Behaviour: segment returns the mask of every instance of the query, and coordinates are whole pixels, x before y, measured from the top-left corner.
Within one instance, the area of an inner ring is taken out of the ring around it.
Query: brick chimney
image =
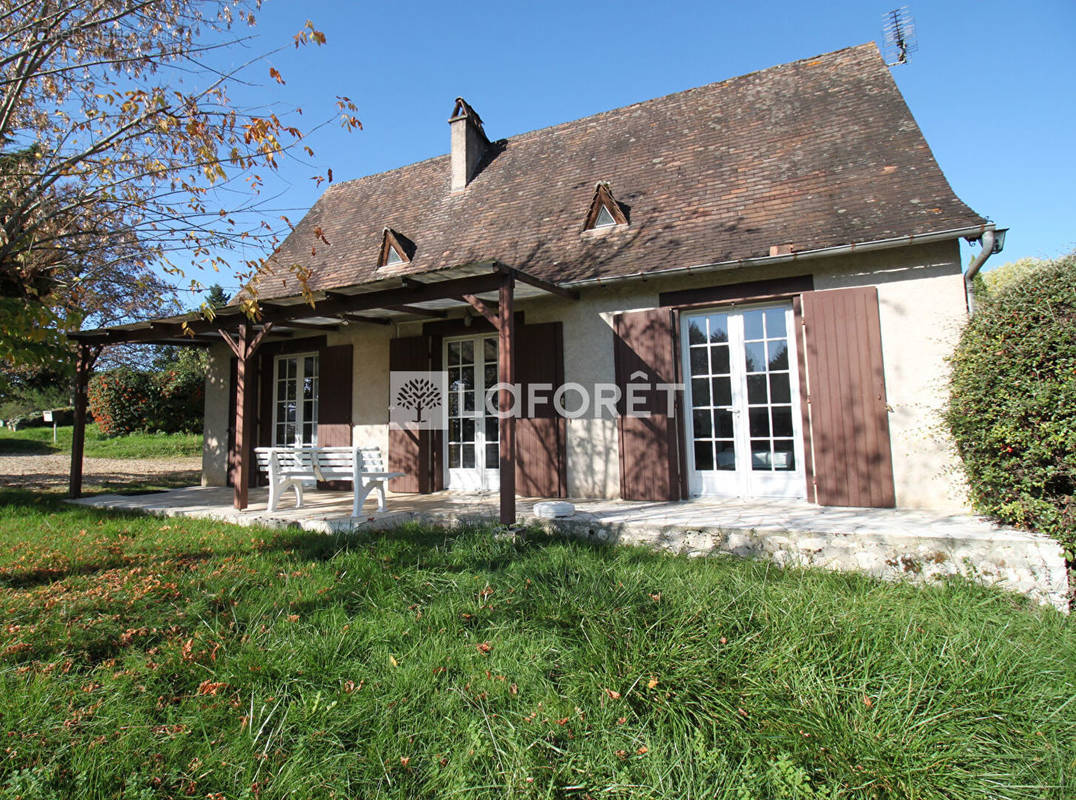
[[[455,193],[464,190],[472,179],[489,143],[483,129],[482,120],[463,98],[456,98],[453,114],[449,121],[451,133],[451,191]]]

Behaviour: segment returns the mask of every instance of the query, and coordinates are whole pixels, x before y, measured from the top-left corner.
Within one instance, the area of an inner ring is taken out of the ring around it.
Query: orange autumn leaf
[[[484,642],[476,645],[477,651],[483,654],[487,654],[492,650],[491,646],[488,642]]]
[[[615,690],[607,689],[605,691],[608,696],[613,700],[617,700],[621,698],[621,694]]]
[[[647,684],[647,688],[651,689],[655,688],[658,684],[658,678],[654,677],[651,677]]]

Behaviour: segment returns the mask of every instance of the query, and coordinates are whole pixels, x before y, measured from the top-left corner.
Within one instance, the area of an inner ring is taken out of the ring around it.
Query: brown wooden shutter
[[[319,389],[317,442],[319,446],[350,446],[352,442],[352,376],[353,348],[351,344],[324,346],[319,350]]]
[[[397,429],[390,426],[388,462],[390,471],[404,472],[406,476],[393,479],[389,482],[389,489],[395,492],[411,492],[426,493],[440,490],[444,487],[443,450],[443,431]],[[441,337],[423,335],[391,339],[389,345],[389,370],[422,371],[441,369]]]
[[[803,293],[802,300],[808,388],[810,436],[807,446],[813,448],[813,467],[817,502],[822,505],[841,506],[894,507],[895,498],[877,292],[874,286]]]
[[[644,402],[637,403],[636,408],[650,411],[650,417],[629,417],[624,415],[625,404],[622,400],[619,421],[621,495],[623,499],[660,501],[680,499],[679,451],[676,420],[668,415],[666,393],[655,389],[647,393],[637,392]],[[647,376],[636,380],[649,384],[674,383],[676,371],[675,334],[675,315],[671,309],[665,308],[619,314],[614,319],[614,351],[616,382],[625,397],[632,374],[641,371]]]
[[[319,386],[317,444],[324,447],[335,446],[350,446],[352,442],[352,378],[353,346],[349,344],[329,346],[323,345],[319,348]],[[318,489],[346,490],[351,488],[351,481],[335,480],[317,482]]]
[[[530,383],[548,384],[553,387],[542,392],[547,401],[541,405],[536,404],[533,417],[520,417],[516,423],[516,494],[528,497],[567,497],[566,460],[566,420],[555,412],[552,402],[553,391],[563,382],[563,345],[562,322],[552,322],[516,326],[516,377],[521,389],[522,412],[526,414]]]

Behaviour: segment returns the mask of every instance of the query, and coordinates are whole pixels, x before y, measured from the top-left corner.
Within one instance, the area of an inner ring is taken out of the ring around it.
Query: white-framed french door
[[[273,424],[273,446],[290,446],[317,445],[319,387],[319,364],[318,353],[287,354],[276,357],[274,365]]]
[[[444,459],[446,474],[446,488],[465,491],[496,491],[499,487],[499,435],[498,418],[487,413],[485,399],[487,390],[498,382],[498,334],[485,335],[446,338],[444,342],[444,363],[448,373],[448,428],[444,437]]]
[[[791,304],[752,307],[721,308],[681,314],[681,340],[687,416],[685,423],[689,492],[697,496],[806,498],[797,352]]]

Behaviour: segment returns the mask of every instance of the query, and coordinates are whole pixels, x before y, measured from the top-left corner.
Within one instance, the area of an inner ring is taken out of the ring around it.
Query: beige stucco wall
[[[227,457],[229,414],[230,351],[223,342],[212,347],[210,351],[210,362],[206,380],[202,477],[202,486],[225,486],[227,482]]]
[[[585,289],[576,303],[553,298],[520,303],[528,322],[561,321],[563,325],[565,381],[589,385],[614,381],[612,320],[616,313],[656,307],[659,292],[813,273],[816,290],[874,284],[878,289],[891,434],[897,502],[900,507],[957,510],[964,508],[964,491],[937,414],[945,397],[946,355],[952,350],[965,316],[958,243],[949,242],[839,257],[808,260],[758,268],[692,274]],[[350,341],[354,346],[353,420],[356,442],[378,445],[388,452],[388,342],[391,337],[419,334],[421,325],[378,326],[355,324],[329,336],[329,345]],[[616,420],[586,418],[567,421],[567,473],[570,496],[581,498],[616,497],[619,493],[619,458]],[[220,441],[226,442],[227,390],[227,351],[216,347],[213,373],[218,377],[207,392],[207,434],[205,482],[223,481],[225,458]],[[223,391],[215,392],[223,369]]]

